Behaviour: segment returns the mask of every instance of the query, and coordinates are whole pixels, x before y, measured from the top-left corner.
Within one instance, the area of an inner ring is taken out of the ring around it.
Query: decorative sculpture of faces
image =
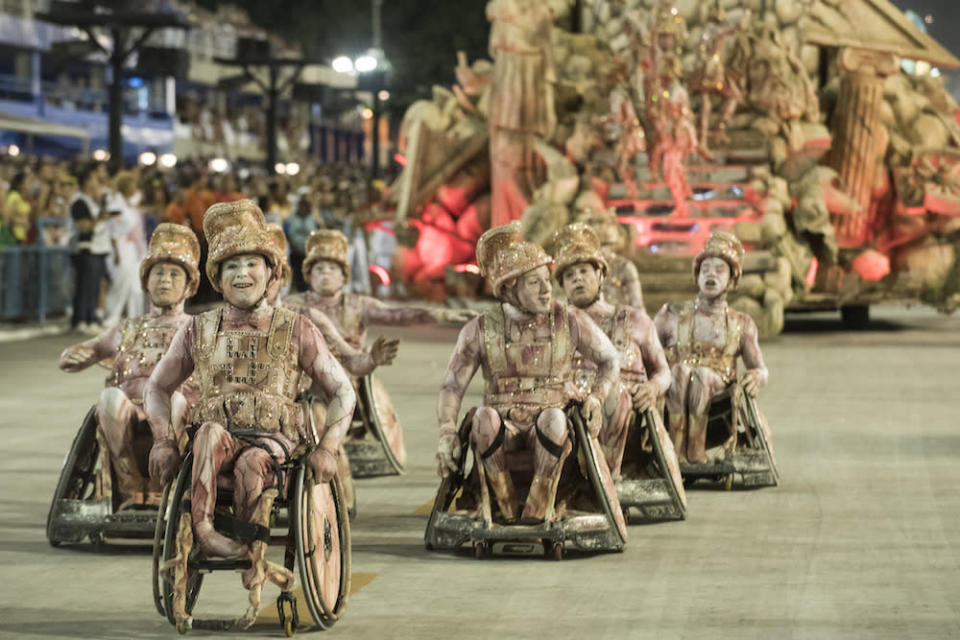
[[[561,281],[568,300],[576,306],[581,308],[592,304],[596,299],[599,293],[601,284],[600,272],[592,262],[581,262],[572,265],[564,270]]]
[[[548,266],[544,265],[523,273],[517,278],[513,288],[517,305],[524,311],[531,314],[543,314],[550,311],[552,300],[552,293],[551,274]]]
[[[697,281],[700,293],[709,298],[714,298],[718,297],[726,292],[730,283],[730,268],[727,262],[723,259],[719,257],[707,257],[702,262],[698,274]]]
[[[271,272],[265,258],[258,254],[241,254],[225,259],[220,268],[220,284],[224,298],[227,302],[241,309],[251,309],[264,297],[269,280]]]
[[[343,288],[345,284],[344,272],[342,266],[334,261],[320,259],[312,267],[309,274],[309,284],[311,289],[315,292],[323,296],[331,296],[335,294]]]
[[[187,283],[187,274],[185,269],[180,266],[170,262],[159,262],[150,269],[147,281],[147,290],[151,303],[157,307],[171,307],[182,301],[185,295]]]

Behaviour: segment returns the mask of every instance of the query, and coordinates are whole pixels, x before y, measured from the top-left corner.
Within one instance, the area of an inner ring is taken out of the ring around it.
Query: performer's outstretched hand
[[[374,362],[378,366],[383,366],[392,364],[397,354],[398,350],[399,339],[389,338],[382,336],[378,336],[371,348],[371,356]]]

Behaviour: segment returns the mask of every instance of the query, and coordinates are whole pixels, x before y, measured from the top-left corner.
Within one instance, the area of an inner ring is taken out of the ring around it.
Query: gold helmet
[[[516,220],[507,224],[489,229],[480,238],[477,243],[476,255],[481,274],[489,280],[494,295],[499,298],[505,284],[510,280],[539,267],[552,264],[552,260],[539,245],[522,239],[520,222]]]
[[[558,281],[562,283],[562,274],[569,267],[579,263],[591,263],[600,271],[602,276],[608,272],[608,265],[602,254],[599,238],[593,229],[584,223],[573,223],[561,229],[555,233],[552,240],[553,254],[555,265],[554,274]]]
[[[204,233],[209,243],[209,250],[205,270],[212,287],[218,292],[222,293],[219,281],[219,270],[222,262],[234,256],[245,254],[261,254],[266,260],[275,278],[281,277],[283,259],[266,227],[263,213],[253,200],[246,199],[230,202],[217,203],[208,208],[204,216],[203,225]]]
[[[187,277],[187,285],[185,289],[185,298],[192,297],[196,293],[200,279],[200,274],[198,268],[200,257],[200,247],[197,237],[191,229],[183,225],[168,223],[160,223],[151,236],[148,251],[140,266],[140,279],[143,290],[146,291],[150,271],[153,266],[161,262],[167,262],[178,265],[185,270]]]
[[[342,267],[345,280],[349,280],[351,271],[348,259],[348,242],[346,236],[338,230],[322,229],[311,233],[306,242],[306,255],[302,265],[302,272],[305,279],[309,281],[310,271],[316,262],[323,260],[328,260],[338,264]]]
[[[713,231],[703,248],[694,258],[693,271],[695,279],[699,278],[699,272],[702,262],[709,257],[717,257],[722,259],[730,266],[731,288],[736,287],[742,274],[742,263],[744,255],[744,249],[739,239],[731,233],[722,231]]]

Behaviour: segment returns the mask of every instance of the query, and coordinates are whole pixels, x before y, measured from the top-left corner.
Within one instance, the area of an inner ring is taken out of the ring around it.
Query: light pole
[[[387,73],[389,69],[389,63],[386,59],[383,51],[378,48],[371,48],[365,54],[353,59],[343,55],[339,56],[332,61],[331,66],[337,72],[358,76],[357,89],[371,91],[372,95],[372,145],[371,180],[379,179],[380,172],[380,143],[379,134],[380,106],[380,92],[385,89]],[[379,0],[374,0],[375,20],[379,21]],[[375,29],[375,38],[379,40],[379,29]]]

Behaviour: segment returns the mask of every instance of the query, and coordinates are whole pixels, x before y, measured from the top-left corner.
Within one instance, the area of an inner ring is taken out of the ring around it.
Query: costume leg
[[[133,445],[134,426],[139,416],[136,407],[118,387],[107,387],[101,393],[97,408],[98,428],[109,450],[111,463],[117,484],[116,488],[121,498],[121,509],[129,502],[138,502],[144,499],[143,493],[147,482],[140,472],[135,455]]]
[[[526,502],[521,517],[521,523],[536,523],[544,521],[547,508],[555,498],[558,477],[561,465],[568,452],[565,446],[567,439],[566,415],[561,409],[550,408],[542,411],[537,420],[535,429],[530,431],[535,434],[534,455],[534,474]]]
[[[688,407],[689,414],[688,441],[686,452],[689,461],[699,463],[708,462],[705,449],[707,431],[708,413],[711,399],[723,388],[723,382],[715,372],[706,368],[697,368],[691,373],[688,392]]]
[[[598,439],[603,453],[613,478],[619,478],[629,423],[632,412],[632,400],[626,388],[621,385],[615,385],[611,390],[606,399],[603,407],[604,421]]]
[[[514,522],[517,518],[517,501],[513,481],[507,466],[505,451],[503,445],[506,435],[506,427],[496,410],[489,407],[479,407],[473,416],[472,435],[480,461],[484,466],[488,481],[496,499],[503,519],[508,522]]]
[[[690,366],[679,364],[672,368],[672,382],[666,393],[665,402],[669,417],[668,429],[676,452],[680,461],[686,461],[685,450],[686,424],[687,396],[691,373]]]
[[[242,443],[232,437],[224,427],[216,423],[208,422],[202,425],[195,435],[193,449],[194,456],[192,474],[193,479],[191,496],[192,500],[191,514],[196,539],[201,549],[209,556],[232,557],[241,557],[248,551],[244,545],[215,531],[213,527],[213,515],[216,501],[217,485],[217,478],[223,465],[234,458],[242,447]]]
[[[276,476],[272,461],[268,453],[259,447],[249,447],[240,452],[236,459],[233,472],[234,478],[234,514],[238,519],[249,520],[258,501],[265,488],[273,486],[276,482]],[[277,459],[282,462],[282,456]]]

